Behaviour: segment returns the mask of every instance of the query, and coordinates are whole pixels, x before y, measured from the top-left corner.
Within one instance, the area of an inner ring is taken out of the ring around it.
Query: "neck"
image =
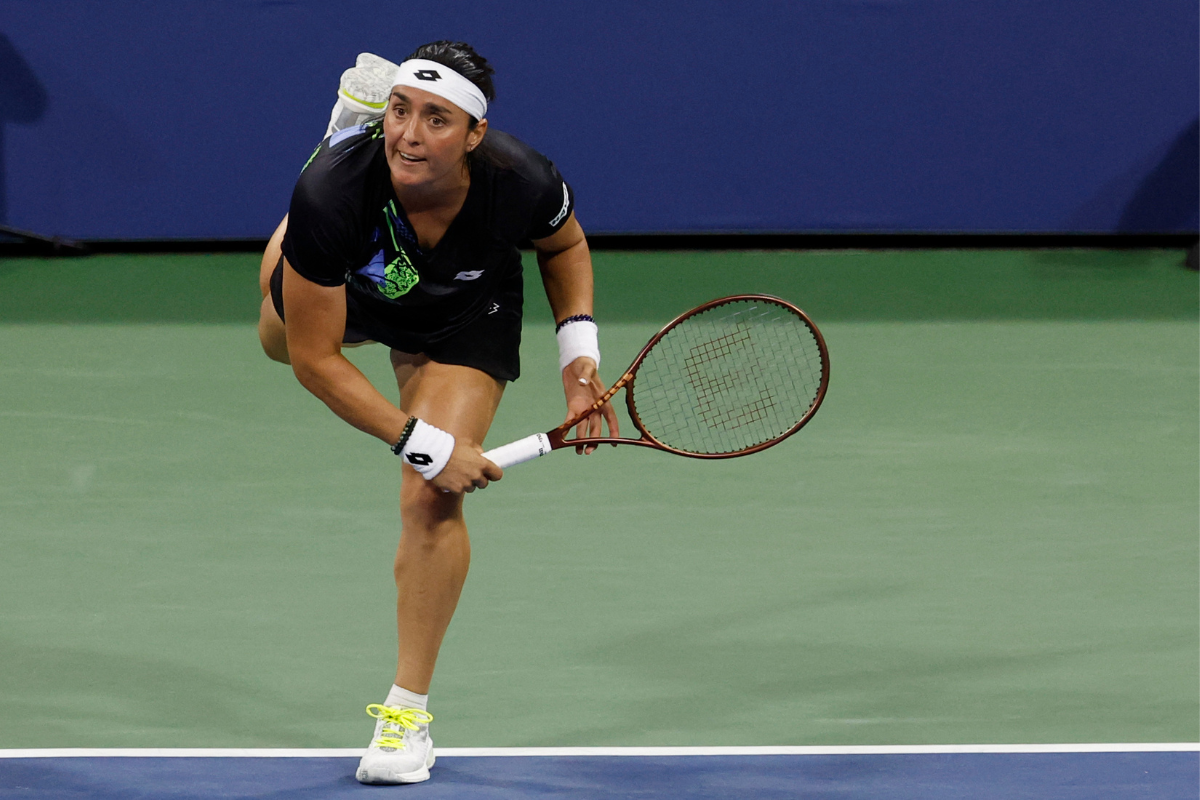
[[[454,170],[439,180],[430,183],[416,185],[398,184],[393,180],[393,188],[397,198],[407,211],[411,212],[447,206],[460,205],[470,185],[470,173],[465,160],[460,169]]]

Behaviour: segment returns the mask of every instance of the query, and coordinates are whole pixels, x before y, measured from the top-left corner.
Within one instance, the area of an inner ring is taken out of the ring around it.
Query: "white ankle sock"
[[[423,711],[427,710],[428,694],[417,694],[409,691],[397,685],[393,685],[388,695],[384,705],[390,707],[415,708]]]

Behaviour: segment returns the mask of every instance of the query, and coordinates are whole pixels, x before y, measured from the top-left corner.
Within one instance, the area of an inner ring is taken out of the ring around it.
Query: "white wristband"
[[[442,471],[448,462],[455,446],[455,438],[450,434],[416,418],[415,424],[406,443],[400,452],[403,459],[427,480],[434,478]]]
[[[584,320],[566,322],[556,334],[559,351],[559,359],[560,371],[564,369],[578,357],[588,357],[593,359],[598,367],[600,363],[600,353],[598,345],[598,329],[595,322]]]

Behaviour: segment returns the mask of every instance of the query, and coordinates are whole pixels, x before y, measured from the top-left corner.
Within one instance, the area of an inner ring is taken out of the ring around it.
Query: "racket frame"
[[[589,409],[545,434],[552,450],[602,444],[628,444],[650,447],[686,457],[706,459],[719,459],[743,456],[764,450],[786,439],[804,427],[820,407],[828,388],[830,368],[827,348],[824,337],[808,315],[797,306],[781,298],[763,294],[740,294],[712,300],[681,314],[662,328],[642,349],[621,377]],[[662,443],[647,431],[634,405],[633,392],[637,369],[654,346],[672,330],[687,319],[719,306],[740,301],[759,301],[785,307],[802,319],[814,336],[821,358],[821,378],[816,397],[802,418],[783,434],[748,448],[724,453],[696,453],[678,449]],[[566,438],[572,429],[606,404],[622,389],[626,389],[626,406],[631,420],[640,433],[642,438],[610,437],[598,437],[571,439]]]

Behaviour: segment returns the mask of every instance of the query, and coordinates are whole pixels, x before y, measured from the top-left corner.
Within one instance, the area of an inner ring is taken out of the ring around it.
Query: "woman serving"
[[[267,245],[259,280],[264,297],[258,330],[264,350],[274,360],[291,364],[297,379],[344,420],[388,444],[403,461],[400,500],[402,531],[395,560],[399,654],[394,684],[385,701],[367,708],[378,719],[374,737],[355,774],[364,784],[426,781],[434,761],[426,701],[438,651],[468,571],[470,547],[463,515],[463,495],[502,477],[502,470],[482,456],[482,445],[506,384],[518,377],[523,287],[519,243],[532,239],[557,330],[568,419],[587,410],[606,390],[597,373],[600,358],[593,315],[593,282],[589,248],[574,214],[574,194],[549,160],[510,135],[487,129],[487,103],[494,98],[491,66],[467,44],[441,41],[422,46],[395,69],[382,118],[340,130],[321,143],[298,179],[287,215]],[[372,342],[388,345],[401,399],[398,407],[386,399],[342,353],[342,347]],[[578,427],[578,435],[600,435],[602,416],[615,435],[616,415],[607,404]]]

